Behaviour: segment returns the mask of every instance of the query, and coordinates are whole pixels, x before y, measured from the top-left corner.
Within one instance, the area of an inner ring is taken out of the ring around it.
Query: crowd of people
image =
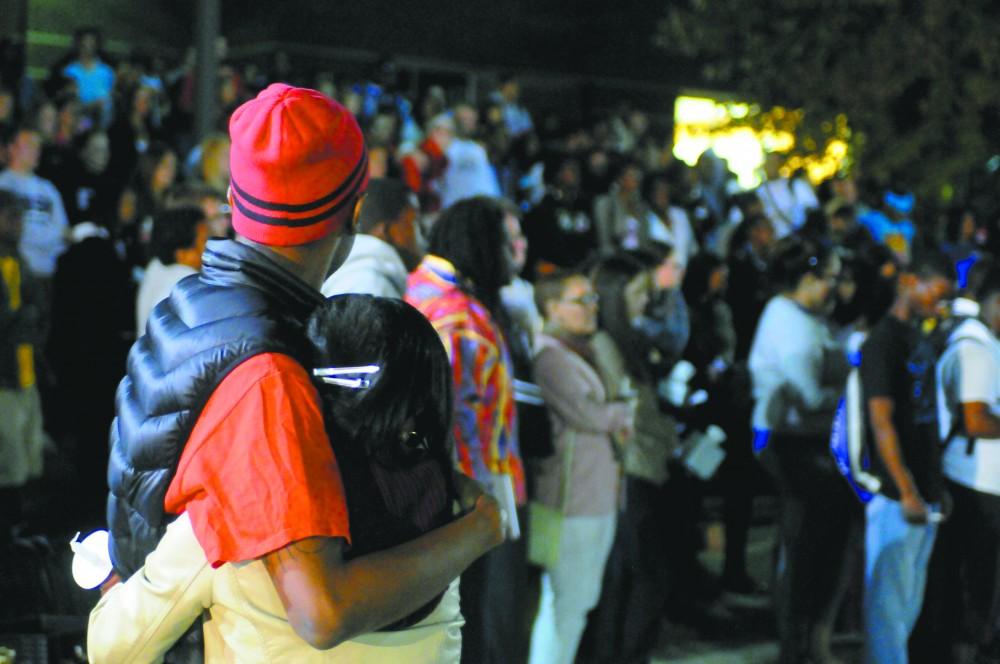
[[[115,576],[92,619],[91,647],[113,662],[162,656],[206,609],[236,625],[228,636],[205,633],[205,649],[250,661],[322,647],[365,662],[368,632],[422,629],[418,649],[433,662],[649,662],[663,618],[690,619],[710,592],[701,563],[701,503],[708,486],[721,495],[726,544],[721,589],[746,596],[765,592],[747,571],[746,547],[756,493],[776,491],[780,508],[771,588],[783,662],[835,663],[831,643],[842,599],[854,580],[862,589],[866,662],[945,662],[971,646],[982,662],[1000,661],[997,604],[1000,545],[1000,446],[1000,272],[993,259],[999,235],[972,206],[954,206],[937,217],[898,181],[880,190],[845,174],[815,185],[769,153],[758,188],[741,192],[724,161],[707,151],[693,168],[672,159],[669,137],[647,112],[622,108],[578,122],[536,118],[521,100],[518,78],[507,75],[482,103],[453,100],[433,86],[415,103],[400,91],[393,62],[380,62],[367,81],[340,81],[325,71],[307,77],[279,57],[271,68],[222,61],[219,71],[220,132],[193,140],[193,64],[106,56],[97,30],[84,29],[44,83],[29,80],[14,56],[0,68],[0,506],[0,536],[9,548],[42,524],[24,524],[23,489],[43,473],[46,448],[73,459],[80,526],[110,527]],[[871,471],[881,484],[871,496],[842,478],[828,444],[854,363]],[[183,574],[193,590],[167,632],[143,641],[140,619],[163,609],[148,598]],[[269,596],[240,597],[238,587],[273,581]],[[119,627],[124,606],[136,617],[134,634]],[[304,538],[351,543],[302,550]],[[854,551],[864,550],[863,578],[855,579]],[[261,628],[252,613],[286,616]],[[451,517],[451,499],[461,499],[464,517]],[[477,479],[489,500],[460,478]],[[228,440],[250,441],[231,454]]]

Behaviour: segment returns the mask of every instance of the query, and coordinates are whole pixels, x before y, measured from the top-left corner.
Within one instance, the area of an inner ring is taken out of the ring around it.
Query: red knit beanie
[[[229,125],[231,140],[230,166],[233,226],[237,233],[262,244],[277,246],[299,245],[314,241],[340,228],[353,212],[348,206],[355,196],[363,192],[368,183],[368,161],[362,133],[352,114],[344,107],[314,90],[273,83],[255,98],[239,107],[232,115]]]

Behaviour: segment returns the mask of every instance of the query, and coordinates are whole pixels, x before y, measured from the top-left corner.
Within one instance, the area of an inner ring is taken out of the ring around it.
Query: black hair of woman
[[[370,387],[359,389],[320,384],[331,440],[336,436],[363,446],[365,455],[383,465],[391,467],[405,465],[424,457],[425,452],[451,457],[450,439],[453,403],[450,363],[439,337],[425,317],[410,305],[400,300],[357,294],[346,294],[330,298],[314,312],[307,324],[307,335],[312,345],[312,366],[316,368],[375,365],[380,369],[370,377]],[[414,440],[403,440],[400,435],[409,431],[416,433]]]
[[[771,261],[770,268],[780,291],[787,291],[794,290],[805,275],[811,273],[817,275],[821,275],[832,256],[830,249],[819,243],[811,240],[790,236],[780,241],[775,248]]]
[[[712,275],[717,269],[724,268],[726,264],[719,256],[711,252],[703,251],[693,257],[687,265],[682,286],[682,291],[685,300],[691,307],[700,303],[710,295],[710,284]]]
[[[481,196],[460,201],[445,209],[436,221],[430,233],[428,251],[451,262],[463,280],[464,287],[475,297],[480,300],[495,317],[501,316],[500,289],[509,283],[512,276],[512,265],[506,249],[508,242],[504,222],[504,212],[500,203],[492,198]]]
[[[651,374],[647,359],[647,345],[643,338],[632,326],[626,299],[626,288],[633,279],[647,270],[645,265],[628,255],[616,255],[600,261],[592,272],[592,280],[599,299],[598,326],[611,336],[623,357],[629,374],[635,378],[644,380]]]

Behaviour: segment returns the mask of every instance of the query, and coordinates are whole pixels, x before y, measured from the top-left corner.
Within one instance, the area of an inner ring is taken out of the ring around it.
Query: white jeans
[[[909,636],[920,614],[927,574],[927,569],[937,530],[937,524],[914,525],[905,521],[901,503],[877,494],[868,504],[866,510],[864,612],[865,633],[865,664],[905,664],[908,660],[907,645]]]
[[[558,563],[552,568],[547,568],[542,577],[542,587],[539,611],[532,629],[529,664],[572,664],[586,623],[587,615],[599,600],[604,569],[613,543],[616,523],[616,514],[595,517],[585,516],[564,518],[561,529]]]

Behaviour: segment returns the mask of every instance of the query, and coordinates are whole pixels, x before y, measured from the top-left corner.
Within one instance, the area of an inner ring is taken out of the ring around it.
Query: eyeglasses
[[[590,293],[574,298],[564,299],[560,299],[560,302],[582,306],[597,305],[599,301],[599,296],[595,293]]]

